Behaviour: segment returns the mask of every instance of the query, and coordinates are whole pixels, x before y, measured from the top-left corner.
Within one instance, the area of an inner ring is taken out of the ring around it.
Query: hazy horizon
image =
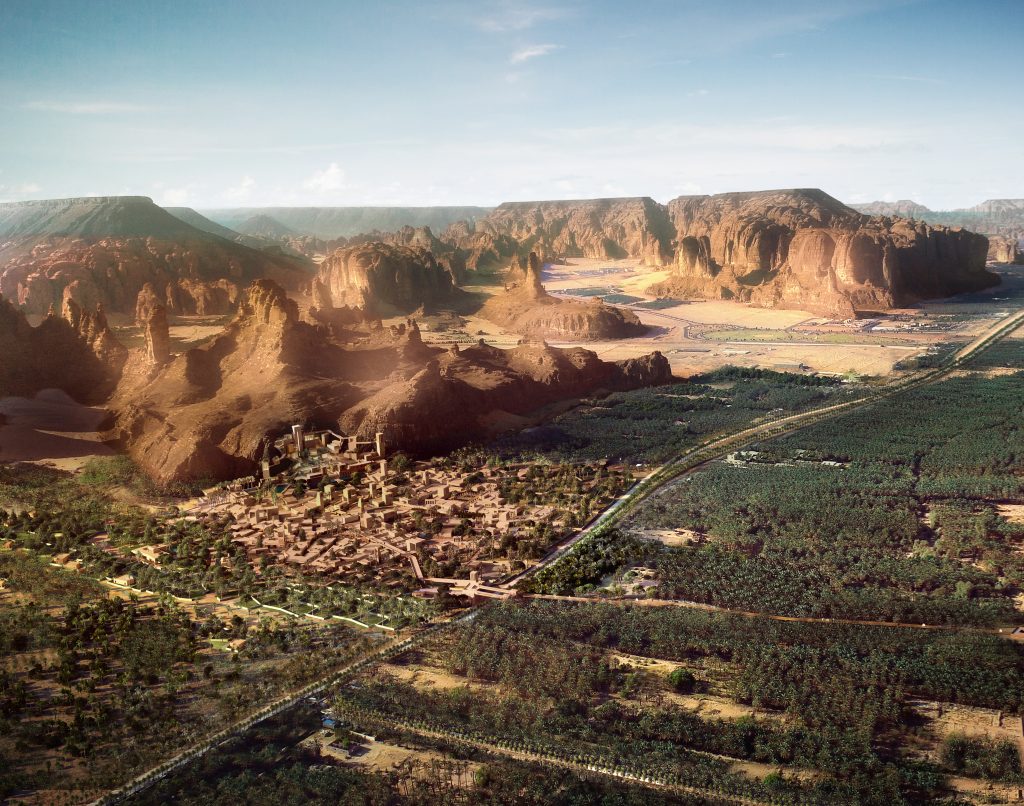
[[[1019,76],[1008,60],[1024,32],[1024,14],[1013,0],[990,0],[967,6],[947,0],[911,0],[819,3],[795,0],[766,9],[751,0],[715,4],[655,2],[641,15],[612,2],[470,2],[353,4],[300,3],[286,9],[270,2],[206,4],[23,2],[7,3],[0,39],[0,201],[102,195],[145,195],[162,205],[209,209],[240,207],[493,205],[519,200],[647,196],[663,202],[680,195],[816,186],[847,203],[911,199],[938,211],[969,207],[988,199],[1024,197],[1022,110],[1014,102]]]

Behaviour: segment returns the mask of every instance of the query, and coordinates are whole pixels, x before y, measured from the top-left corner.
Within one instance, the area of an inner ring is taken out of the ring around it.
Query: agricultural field
[[[996,791],[1010,791],[1022,782],[1019,753],[1021,693],[1024,685],[1024,648],[993,636],[915,633],[885,627],[823,626],[623,603],[507,602],[486,607],[473,620],[441,633],[403,655],[376,666],[338,692],[330,714],[355,731],[385,723],[421,732],[549,754],[571,762],[626,769],[705,790],[777,803],[932,803],[954,793],[954,779],[973,778]]]
[[[600,399],[585,401],[582,405],[546,423],[500,440],[491,448],[506,458],[535,455],[548,461],[588,461],[605,459],[633,464],[658,464],[714,434],[744,427],[765,419],[862,396],[869,387],[861,382],[847,383],[840,379],[746,368],[724,367],[678,384],[615,394]]]
[[[597,587],[612,592],[638,568],[648,568],[648,596],[779,615],[1012,628],[1024,620],[1024,526],[1004,508],[1024,500],[1017,459],[1024,449],[1019,424],[1024,417],[1024,374],[996,374],[973,367],[955,377],[750,448],[684,476],[638,505],[615,535],[606,535],[535,577],[534,590],[551,593],[581,593]],[[667,545],[664,535],[687,534],[686,545]]]
[[[317,630],[299,623],[264,622],[251,625],[240,617],[227,619],[203,610],[179,606],[169,597],[116,597],[97,581],[56,567],[20,550],[0,550],[0,708],[0,798],[14,797],[23,803],[76,803],[88,800],[191,743],[241,717],[263,701],[300,686],[367,648],[367,639],[356,630],[339,624]]]

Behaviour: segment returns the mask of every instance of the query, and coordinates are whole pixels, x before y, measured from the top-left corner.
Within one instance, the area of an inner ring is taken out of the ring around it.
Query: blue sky
[[[319,2],[4,0],[0,12],[0,200],[128,193],[151,195],[158,203],[208,207],[266,205],[489,204],[518,199],[645,195],[664,201],[681,194],[815,185],[846,201],[913,198],[937,209],[970,205],[990,197],[1024,197],[1023,0],[779,0],[586,2],[549,0]]]

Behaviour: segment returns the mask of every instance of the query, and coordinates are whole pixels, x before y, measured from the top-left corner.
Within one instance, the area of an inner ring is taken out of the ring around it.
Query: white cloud
[[[511,0],[492,4],[489,10],[475,20],[477,27],[485,32],[498,33],[526,30],[538,24],[563,18],[569,14],[567,9],[551,6],[536,6]]]
[[[186,187],[168,188],[164,189],[161,198],[161,206],[186,206],[190,195],[190,189]]]
[[[32,101],[24,105],[24,108],[35,111],[50,112],[77,115],[99,115],[150,111],[151,107],[129,103],[100,101],[73,101],[69,102],[47,101]]]
[[[709,95],[711,91],[701,88],[703,89],[699,89],[687,92],[687,97],[701,97]]]
[[[346,174],[336,162],[332,162],[326,169],[315,173],[302,184],[305,189],[314,191],[320,193],[324,193],[339,190],[345,187]]]
[[[516,51],[510,56],[510,64],[519,64],[534,58],[542,57],[560,48],[560,45],[552,44],[539,44],[526,46]]]
[[[38,193],[42,190],[41,186],[33,181],[14,185],[0,184],[0,202],[19,201]]]
[[[242,177],[238,185],[227,188],[223,193],[224,198],[236,202],[240,202],[248,200],[251,196],[256,184],[255,180],[250,176],[247,175]]]

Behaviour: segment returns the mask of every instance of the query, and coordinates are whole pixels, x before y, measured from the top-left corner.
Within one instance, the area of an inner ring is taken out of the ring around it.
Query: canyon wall
[[[654,289],[661,295],[735,299],[765,306],[799,308],[831,316],[850,316],[857,310],[879,310],[996,285],[1000,278],[985,269],[987,238],[965,230],[931,226],[919,221],[866,216],[849,208],[817,189],[679,197],[668,204],[668,213],[676,233],[676,257],[672,276]]]

